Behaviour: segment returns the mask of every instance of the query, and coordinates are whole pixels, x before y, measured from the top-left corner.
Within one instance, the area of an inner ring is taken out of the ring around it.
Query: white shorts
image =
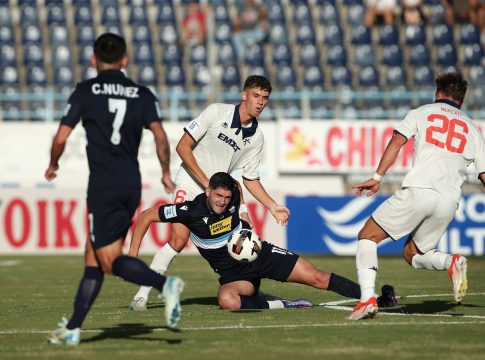
[[[457,203],[453,200],[432,189],[412,188],[405,188],[398,191],[383,203],[373,212],[372,217],[375,221],[392,239],[396,240],[408,234],[412,236],[414,242],[420,251],[424,253],[430,250],[435,249],[440,239],[453,219],[457,209]]]
[[[176,187],[172,197],[172,203],[177,204],[186,201],[193,200],[196,196],[205,191],[187,172],[184,168],[180,167],[175,178],[175,183]]]

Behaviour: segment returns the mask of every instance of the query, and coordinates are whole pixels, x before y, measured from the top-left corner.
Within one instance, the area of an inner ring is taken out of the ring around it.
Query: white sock
[[[161,274],[161,275],[165,275],[165,273],[176,255],[180,254],[176,251],[167,243],[167,244],[157,251],[150,265],[151,269]],[[141,286],[138,292],[135,294],[134,299],[141,297],[147,300],[152,287],[147,286]]]
[[[358,241],[356,255],[356,263],[358,280],[361,290],[361,298],[360,300],[364,302],[375,295],[375,282],[378,268],[377,249],[377,243],[367,239],[362,239]]]
[[[267,301],[268,305],[269,305],[269,309],[283,309],[284,307],[284,305],[282,301],[280,300],[274,300],[270,301]]]
[[[412,266],[417,269],[421,269],[436,270],[440,271],[448,269],[450,265],[453,257],[449,254],[445,253],[435,250],[431,250],[423,254],[417,254],[413,256],[412,261]]]

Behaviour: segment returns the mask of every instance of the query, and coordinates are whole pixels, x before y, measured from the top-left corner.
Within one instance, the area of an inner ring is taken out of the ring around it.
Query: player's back
[[[160,117],[147,109],[147,103],[153,109],[157,108],[156,100],[152,93],[146,88],[138,85],[124,76],[122,72],[117,70],[107,70],[99,73],[97,77],[90,79],[79,84],[69,101],[69,109],[66,117],[70,117],[66,121],[77,121],[81,118],[86,131],[87,141],[87,153],[90,170],[89,189],[112,187],[141,187],[141,182],[137,157],[143,128],[148,126],[150,122]]]
[[[409,186],[433,188],[452,197],[457,201],[461,195],[461,187],[465,179],[466,168],[472,162],[476,162],[479,169],[485,169],[485,163],[483,151],[484,147],[483,138],[480,132],[469,117],[452,102],[440,100],[434,103],[423,106],[410,112],[406,118],[397,130],[407,136],[414,135],[415,141],[414,152],[414,164],[413,168],[404,179],[403,186]],[[414,130],[414,134],[409,133]]]

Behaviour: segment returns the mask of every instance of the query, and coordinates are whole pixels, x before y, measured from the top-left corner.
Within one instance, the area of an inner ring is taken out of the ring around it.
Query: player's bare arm
[[[45,176],[46,180],[51,181],[57,176],[56,172],[59,168],[58,162],[64,151],[67,140],[72,131],[71,127],[64,125],[60,125],[56,134],[52,142],[49,166],[45,172]]]
[[[152,222],[160,222],[160,218],[158,212],[159,207],[153,207],[146,210],[141,213],[137,221],[130,244],[130,249],[127,255],[137,257],[138,255],[142,240],[146,233],[149,227]]]
[[[249,213],[243,197],[243,190],[241,185],[239,181],[235,180],[236,183],[238,187],[240,194],[240,205],[239,210],[240,218],[248,223],[249,223],[251,230],[254,226],[249,216]]]
[[[161,180],[166,192],[171,194],[175,189],[175,185],[171,178],[170,167],[169,165],[170,161],[170,150],[168,141],[166,133],[161,125],[158,121],[154,121],[148,126],[153,133],[156,146],[157,155],[162,169],[162,178]]]
[[[186,169],[202,186],[204,189],[208,187],[209,179],[200,167],[197,162],[193,153],[193,147],[195,144],[194,140],[185,132],[177,145],[176,150],[178,154],[183,162]]]
[[[479,173],[479,179],[484,186],[485,188],[485,173],[481,173],[480,175]]]
[[[282,225],[287,225],[289,216],[291,215],[289,209],[282,205],[277,204],[273,198],[268,194],[259,180],[251,180],[243,179],[243,184],[256,199],[269,210],[276,220],[278,224]]]
[[[367,196],[371,196],[378,192],[380,188],[380,180],[385,174],[389,168],[395,161],[402,147],[407,141],[406,137],[398,133],[394,133],[385,150],[380,161],[374,177],[364,182],[352,187],[356,196],[360,196],[365,189],[367,192]]]

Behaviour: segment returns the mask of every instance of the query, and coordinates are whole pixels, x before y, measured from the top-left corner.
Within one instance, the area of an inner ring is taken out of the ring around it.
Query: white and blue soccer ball
[[[227,246],[229,255],[236,260],[244,262],[251,262],[257,259],[257,258],[262,246],[261,240],[259,238],[256,233],[248,229],[239,229],[231,234],[228,240]]]

